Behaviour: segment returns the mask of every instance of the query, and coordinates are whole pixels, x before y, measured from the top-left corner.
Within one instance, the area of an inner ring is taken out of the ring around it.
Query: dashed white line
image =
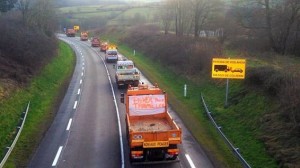
[[[82,84],[82,80],[80,80],[80,84]]]
[[[82,71],[81,76],[83,76],[83,72]]]
[[[67,126],[66,130],[68,131],[70,128],[72,122],[72,118],[70,118],[70,119]]]
[[[84,70],[84,67],[82,67],[82,70]]]
[[[186,157],[191,167],[192,168],[196,168],[192,160],[188,154],[185,154]]]
[[[78,94],[79,95],[81,90],[79,87],[77,95]]]
[[[63,146],[60,146],[55,157],[54,162],[53,160],[52,166],[56,166],[57,163],[62,150]]]
[[[78,102],[76,100],[73,107],[73,109],[76,109],[77,105]]]

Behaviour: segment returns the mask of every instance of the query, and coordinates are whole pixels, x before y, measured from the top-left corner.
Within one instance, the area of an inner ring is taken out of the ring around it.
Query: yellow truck
[[[126,130],[128,142],[130,150],[130,159],[131,163],[146,162],[154,163],[157,162],[171,162],[178,161],[177,157],[179,153],[178,145],[182,143],[182,133],[181,128],[177,125],[168,112],[167,94],[157,86],[149,86],[145,84],[141,84],[137,87],[128,87],[126,94],[121,94],[121,102],[125,104],[126,108]]]

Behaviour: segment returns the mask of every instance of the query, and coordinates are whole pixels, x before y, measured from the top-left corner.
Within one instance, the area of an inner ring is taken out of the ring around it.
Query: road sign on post
[[[212,78],[219,78],[238,79],[244,79],[245,77],[245,70],[246,60],[244,59],[227,59],[217,58],[213,58],[212,63]]]
[[[244,59],[229,59],[217,58],[213,58],[212,63],[212,78],[225,78],[227,79],[226,84],[226,88],[225,107],[229,106],[228,105],[228,101],[229,85],[229,79],[244,79],[245,77],[245,70],[246,60]]]

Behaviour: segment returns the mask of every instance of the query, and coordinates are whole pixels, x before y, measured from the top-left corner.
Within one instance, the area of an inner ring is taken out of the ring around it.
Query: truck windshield
[[[117,55],[117,52],[115,51],[107,51],[107,54],[110,55]]]

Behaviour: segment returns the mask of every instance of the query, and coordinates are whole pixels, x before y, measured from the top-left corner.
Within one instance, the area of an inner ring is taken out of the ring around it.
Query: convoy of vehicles
[[[121,93],[121,102],[125,104],[126,108],[126,131],[129,148],[129,154],[130,162],[134,164],[139,162],[144,163],[171,162],[178,161],[179,150],[178,146],[182,141],[182,131],[172,118],[168,111],[167,95],[165,91],[161,90],[157,85],[153,86],[149,86],[146,84],[140,82],[140,72],[135,67],[133,61],[129,60],[118,60],[118,53],[116,45],[108,45],[106,49],[105,58],[107,62],[117,62],[114,66],[116,70],[115,74],[116,82],[119,89],[122,86],[129,86],[125,94]],[[92,45],[93,47],[93,40],[98,38],[93,38]]]
[[[116,68],[116,70],[115,77],[118,88],[119,88],[122,86],[129,86],[127,85],[138,86],[139,84],[140,78],[140,74],[138,70],[134,67],[134,65],[133,61],[129,60],[123,60],[121,61],[117,61]]]
[[[91,40],[91,46],[94,47],[100,47],[100,39],[96,37],[93,37]]]
[[[121,94],[121,102],[126,104],[126,129],[128,142],[130,150],[130,162],[143,162],[162,161],[167,162],[176,160],[179,153],[178,144],[181,144],[182,140],[181,134],[181,130],[174,121],[168,112],[167,94],[157,86],[149,86],[141,83],[138,87],[128,87],[126,94]]]
[[[75,37],[76,31],[73,29],[67,29],[66,32],[66,36],[69,37]]]
[[[86,32],[81,32],[80,36],[80,40],[83,41],[87,41],[88,39],[88,32],[84,31]]]

